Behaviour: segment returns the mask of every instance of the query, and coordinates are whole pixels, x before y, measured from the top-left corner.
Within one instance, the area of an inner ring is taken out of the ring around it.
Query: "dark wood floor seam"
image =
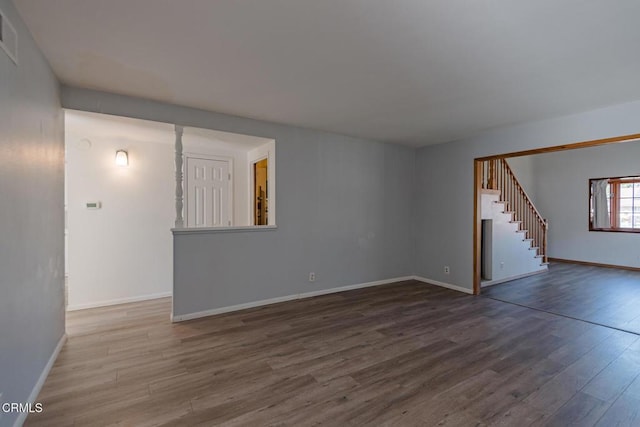
[[[482,289],[482,296],[501,301],[598,325],[635,334],[640,336],[640,272],[577,264],[552,262],[547,273],[514,280]]]
[[[574,317],[564,313],[560,313],[532,306],[494,297],[495,296],[479,295],[485,298],[526,308],[558,316],[583,322],[616,330],[627,333],[629,333],[640,336],[640,333],[638,332],[609,325],[576,317]]]

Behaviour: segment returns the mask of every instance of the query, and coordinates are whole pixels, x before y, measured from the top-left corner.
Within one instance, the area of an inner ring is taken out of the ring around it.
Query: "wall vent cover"
[[[0,10],[0,46],[17,66],[18,60],[17,51],[18,43],[17,34],[15,29],[11,23],[7,19],[5,14]]]

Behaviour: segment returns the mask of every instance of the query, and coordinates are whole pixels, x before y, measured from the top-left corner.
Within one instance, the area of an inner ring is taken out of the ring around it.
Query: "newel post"
[[[183,127],[176,125],[175,128],[175,177],[176,181],[175,194],[175,207],[176,211],[175,228],[184,228],[183,207],[183,146],[182,141],[183,131]]]

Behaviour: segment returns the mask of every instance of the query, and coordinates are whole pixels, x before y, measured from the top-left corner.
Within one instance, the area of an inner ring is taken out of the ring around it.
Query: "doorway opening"
[[[264,158],[253,163],[253,211],[254,225],[258,226],[263,225],[268,225],[268,213],[269,200],[268,187],[268,158]]]
[[[170,124],[73,110],[65,110],[65,249],[66,255],[65,276],[67,300],[67,311],[72,311],[172,296],[173,256],[171,230],[175,220],[174,126]]]
[[[486,182],[487,174],[485,164],[490,163],[493,161],[539,154],[601,146],[603,145],[630,142],[640,139],[640,134],[634,134],[615,137],[542,148],[501,154],[492,156],[482,157],[474,159],[474,209],[473,254],[473,293],[478,296],[481,292],[482,268],[483,264],[482,253],[482,231],[483,227],[481,211],[483,188],[483,182]],[[489,171],[490,179],[494,179]]]

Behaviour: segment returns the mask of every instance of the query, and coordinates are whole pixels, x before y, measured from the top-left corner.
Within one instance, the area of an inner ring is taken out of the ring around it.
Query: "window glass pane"
[[[633,199],[631,198],[621,198],[619,202],[619,207],[620,212],[630,212],[632,209],[633,203]]]
[[[640,197],[640,182],[636,182],[635,184],[634,182],[634,196],[636,197]]]
[[[632,197],[633,195],[633,183],[621,183],[620,186],[620,197]]]
[[[638,213],[634,215],[633,220],[633,228],[640,228],[640,213]]]
[[[631,213],[624,213],[626,214],[621,213],[619,217],[619,227],[624,228],[631,228],[632,222],[632,217]]]

